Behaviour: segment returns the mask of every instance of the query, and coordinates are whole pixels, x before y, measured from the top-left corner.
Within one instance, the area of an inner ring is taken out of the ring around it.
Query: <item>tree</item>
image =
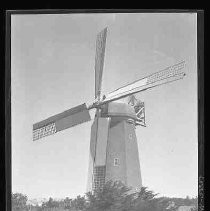
[[[12,194],[12,211],[23,211],[27,210],[27,205],[26,203],[28,199],[27,196],[20,193],[16,193]]]
[[[155,197],[159,194],[156,194],[152,191],[148,190],[148,188],[146,187],[142,187],[139,191],[135,193],[133,210],[135,211],[139,210],[144,211],[160,211],[164,210],[162,206],[161,205],[160,200],[157,198]]]
[[[70,207],[76,210],[81,211],[85,210],[86,208],[86,202],[85,197],[81,197],[80,195],[78,196],[77,197],[77,198],[71,201],[71,206]]]
[[[113,181],[108,181],[104,186],[103,188],[99,188],[94,191],[95,192],[90,192],[86,193],[87,201],[87,211],[99,211],[97,210],[106,211],[114,211],[121,210],[125,211],[130,210],[133,205],[133,199],[134,195],[130,193],[131,189],[125,186],[122,182],[118,181],[112,182]]]
[[[70,209],[71,207],[72,199],[71,199],[68,197],[67,196],[64,200],[64,208],[66,209]]]
[[[42,206],[42,208],[54,208],[59,207],[59,202],[52,199],[54,198],[50,197],[48,201],[43,203]]]
[[[89,211],[99,211],[97,210],[104,211],[162,211],[164,210],[159,198],[155,197],[159,194],[155,194],[153,191],[149,191],[147,187],[142,187],[140,191],[135,191],[137,192],[132,191],[131,188],[125,186],[122,182],[118,181],[114,182],[110,181],[105,184],[103,188],[95,190],[94,192],[90,192],[86,193],[87,202],[87,206],[86,210]],[[166,206],[166,203],[164,203],[164,206]]]

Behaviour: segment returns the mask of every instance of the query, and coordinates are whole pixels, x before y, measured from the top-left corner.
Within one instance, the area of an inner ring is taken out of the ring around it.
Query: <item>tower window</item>
[[[114,166],[119,166],[120,165],[119,158],[115,158],[114,161]]]

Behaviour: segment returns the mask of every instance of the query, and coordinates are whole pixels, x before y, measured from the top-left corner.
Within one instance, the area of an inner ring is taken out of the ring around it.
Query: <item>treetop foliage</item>
[[[130,188],[125,186],[122,182],[118,181],[113,182],[109,180],[103,187],[87,193],[83,196],[78,195],[75,199],[71,199],[67,197],[63,200],[57,201],[50,197],[47,202],[43,202],[41,206],[33,206],[27,205],[27,196],[19,193],[12,194],[12,210],[17,211],[21,210],[22,211],[58,211],[100,211],[173,211],[177,210],[179,206],[183,205],[188,206],[194,205],[197,211],[197,198],[191,199],[188,197],[184,198],[186,199],[180,198],[156,197],[159,195],[150,190],[146,187],[142,187],[139,191],[134,191]]]

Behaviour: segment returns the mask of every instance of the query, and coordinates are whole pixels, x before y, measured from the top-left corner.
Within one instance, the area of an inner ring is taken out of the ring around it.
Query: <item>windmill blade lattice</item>
[[[77,125],[91,120],[89,112],[87,108],[86,104],[83,104],[72,108],[68,110],[58,114],[50,117],[33,125],[33,139],[34,141],[53,134],[59,131],[61,131]]]
[[[108,94],[106,98],[103,102],[103,103],[107,103],[119,99],[126,97],[132,94],[147,90],[148,89],[168,83],[181,79],[185,76],[185,74],[182,70],[185,66],[185,61],[183,61],[179,63],[169,67],[161,71],[152,74],[146,77],[136,81],[132,83],[122,87]]]

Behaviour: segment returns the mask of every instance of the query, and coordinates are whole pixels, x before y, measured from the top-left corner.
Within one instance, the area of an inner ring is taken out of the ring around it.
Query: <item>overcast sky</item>
[[[135,96],[145,102],[147,128],[140,126],[136,128],[143,185],[163,196],[176,197],[197,196],[198,155],[197,122],[197,57],[196,14],[191,13],[149,14],[140,14],[72,14],[12,15],[11,46],[12,84],[12,191],[27,194],[29,198],[40,197],[75,197],[79,194],[83,195],[86,190],[89,152],[90,130],[92,121],[44,138],[35,142],[32,141],[32,125],[48,117],[83,103],[92,103],[94,99],[94,77],[95,43],[97,33],[107,26],[108,30],[102,90],[104,94],[142,77],[184,60],[186,61],[186,77],[182,80],[162,86],[138,94]],[[90,116],[94,116],[93,110]]]

